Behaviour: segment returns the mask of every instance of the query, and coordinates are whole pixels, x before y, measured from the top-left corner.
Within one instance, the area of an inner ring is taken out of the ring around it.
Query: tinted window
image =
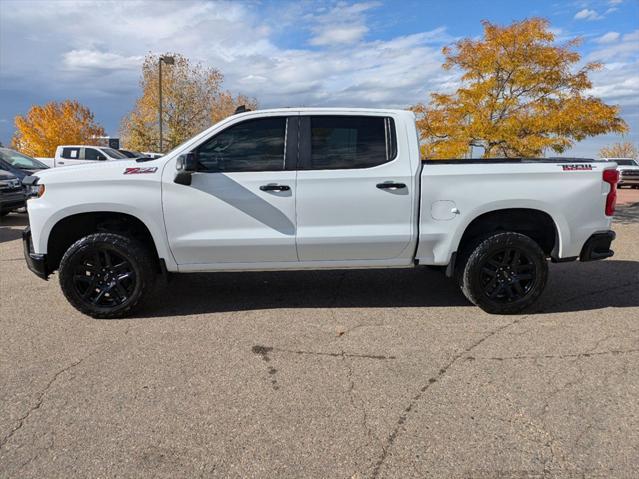
[[[69,159],[79,159],[79,153],[80,149],[78,148],[63,148],[62,154],[62,158]]]
[[[311,169],[336,169],[367,168],[383,164],[395,158],[395,143],[394,124],[390,118],[379,117],[353,116],[316,116],[311,118]]]
[[[232,172],[255,171],[278,171],[284,169],[286,118],[281,117],[250,120],[234,125],[221,132],[198,147],[197,151],[199,167],[209,171]]]
[[[92,148],[85,148],[84,152],[85,158],[83,159],[88,160],[93,160],[97,161],[98,159],[98,155],[104,156],[97,150]]]
[[[127,156],[117,150],[110,148],[104,148],[102,149],[109,157],[119,159],[123,159],[127,158]]]
[[[610,160],[615,162],[619,165],[624,166],[636,166],[635,162],[632,160],[627,160],[620,159],[616,160]]]

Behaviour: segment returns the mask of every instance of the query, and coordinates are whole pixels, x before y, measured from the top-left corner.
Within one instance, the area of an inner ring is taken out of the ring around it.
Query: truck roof
[[[399,114],[414,114],[410,110],[386,108],[370,108],[348,107],[285,107],[283,108],[262,109],[254,110],[248,110],[244,112],[238,113],[235,115],[241,115],[259,113],[289,113],[293,112],[308,113],[374,113]]]

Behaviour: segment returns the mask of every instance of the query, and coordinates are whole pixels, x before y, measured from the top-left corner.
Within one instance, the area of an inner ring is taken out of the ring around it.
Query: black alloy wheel
[[[129,260],[103,245],[86,252],[75,268],[73,279],[73,286],[77,294],[86,301],[100,307],[114,307],[122,304],[130,298],[135,290],[137,280],[135,272]]]
[[[59,270],[61,288],[68,301],[81,312],[95,318],[118,318],[128,315],[152,293],[158,270],[157,258],[147,246],[128,236],[114,233],[95,233],[82,238],[70,246],[61,260]]]
[[[488,313],[499,314],[515,314],[527,308],[537,300],[545,288],[548,275],[548,266],[545,253],[533,239],[523,234],[514,232],[495,232],[477,240],[469,245],[461,256],[458,271],[459,282],[463,293],[470,301]]]
[[[537,274],[535,263],[527,254],[525,250],[514,248],[506,248],[488,257],[482,266],[480,274],[480,280],[484,295],[497,302],[510,302],[522,299],[532,290]]]

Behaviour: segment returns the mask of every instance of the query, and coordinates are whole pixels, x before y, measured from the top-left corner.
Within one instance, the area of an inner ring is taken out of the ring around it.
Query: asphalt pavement
[[[549,287],[533,310],[518,316],[492,316],[469,304],[450,280],[429,269],[177,275],[137,317],[123,320],[95,320],[81,315],[64,300],[55,275],[46,283],[26,270],[19,233],[25,222],[24,215],[9,215],[0,227],[0,477],[87,477],[426,478],[638,478],[639,474],[639,212],[633,204],[623,206],[614,227],[618,235],[613,259],[588,263],[552,264]]]

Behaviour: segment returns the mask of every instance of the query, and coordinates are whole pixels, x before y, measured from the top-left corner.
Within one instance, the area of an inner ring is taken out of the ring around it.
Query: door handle
[[[399,189],[406,188],[406,185],[404,183],[386,182],[384,183],[379,183],[375,186],[380,189],[386,189],[395,190]]]
[[[64,162],[60,161],[57,162],[60,164],[64,164]]]
[[[288,185],[268,184],[267,185],[263,185],[258,188],[262,191],[288,191],[291,189]]]

